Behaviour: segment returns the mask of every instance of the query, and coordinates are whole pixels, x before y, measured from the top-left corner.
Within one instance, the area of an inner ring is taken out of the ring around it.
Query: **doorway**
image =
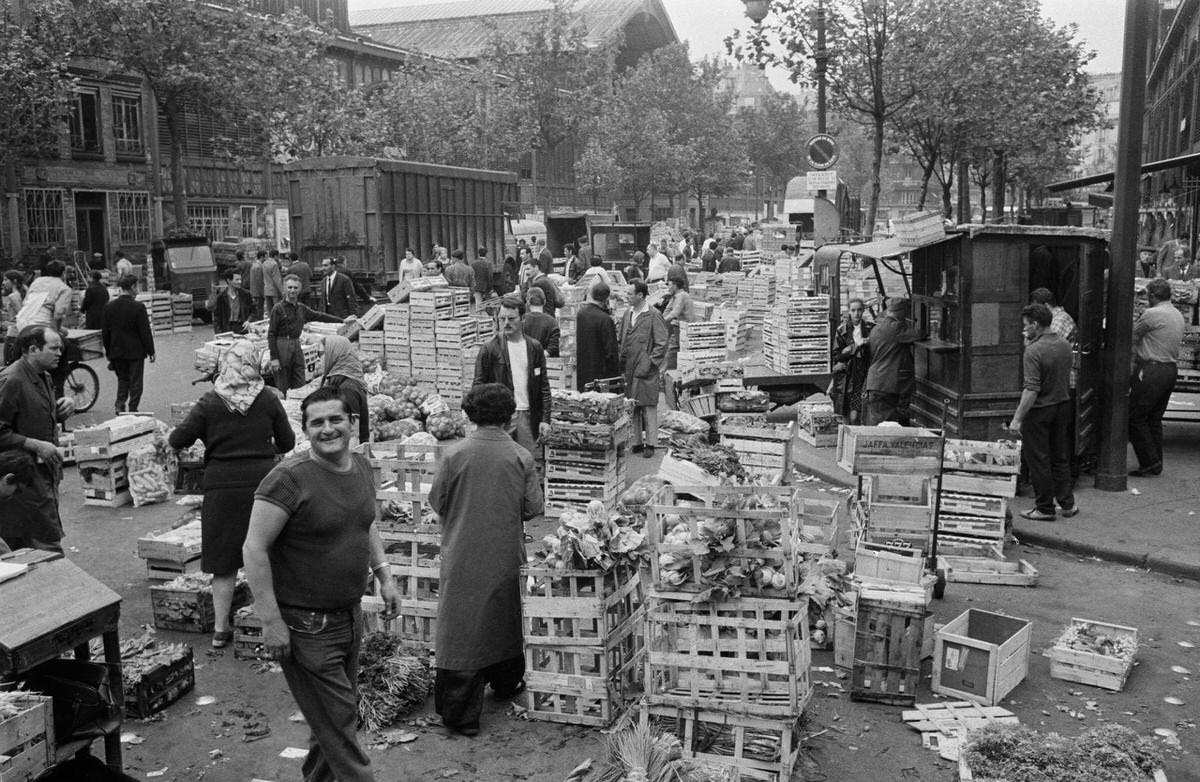
[[[100,268],[106,266],[109,260],[107,256],[107,193],[91,191],[76,191],[74,197],[75,203],[76,235],[77,249],[84,253],[89,263],[95,266],[95,254],[100,253],[102,260]]]

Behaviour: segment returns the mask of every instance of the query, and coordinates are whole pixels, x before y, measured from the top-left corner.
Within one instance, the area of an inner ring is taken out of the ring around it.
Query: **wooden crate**
[[[564,571],[528,565],[522,569],[523,582],[522,609],[526,659],[527,707],[530,718],[554,722],[602,726],[609,724],[632,699],[640,683],[644,653],[642,629],[643,601],[642,584],[638,571],[623,565],[611,570]]]
[[[255,615],[253,604],[236,610],[232,623],[233,633],[233,652],[235,659],[261,661],[267,661],[271,659],[262,641],[263,629],[263,621]]]
[[[936,632],[932,688],[935,692],[988,705],[996,705],[1024,679],[1028,671],[1032,626],[1029,621],[975,609],[968,609]]]
[[[837,462],[846,471],[855,474],[934,475],[940,469],[942,458],[941,438],[931,430],[913,427],[871,426],[853,426],[845,425],[839,431]]]
[[[215,613],[211,588],[177,589],[167,586],[151,586],[150,590],[155,627],[159,629],[174,630],[185,632],[208,633],[214,629]],[[235,587],[231,613],[251,602],[250,590],[246,583],[242,582]]]
[[[20,697],[21,709],[18,713],[0,722],[0,780],[5,782],[31,782],[56,763],[56,750],[52,698],[31,693],[22,693]]]
[[[947,490],[944,486],[940,494],[939,514],[974,516],[1005,519],[1007,512],[1007,502],[1006,497],[963,493]]]
[[[1014,562],[982,557],[944,556],[939,553],[938,559],[939,569],[943,570],[947,582],[968,583],[1014,586],[1036,587],[1039,575],[1036,568],[1025,559]]]
[[[123,414],[93,427],[74,430],[77,459],[81,461],[105,460],[125,454],[145,444],[152,444],[157,425],[155,419],[149,415]]]
[[[679,410],[699,418],[706,418],[718,415],[715,393],[703,393],[680,399],[679,404]]]
[[[952,471],[945,471],[942,477],[942,492],[957,492],[967,494],[987,495],[1007,498],[1016,496],[1017,475],[981,474],[976,474]]]
[[[782,719],[732,714],[713,708],[689,709],[657,704],[643,704],[639,713],[642,726],[671,732],[680,738],[684,757],[729,769],[729,782],[788,782],[791,778],[800,754],[802,733],[797,718]]]
[[[927,615],[926,604],[919,594],[874,589],[867,587],[860,590],[857,605],[854,656],[851,669],[851,699],[880,702],[896,705],[914,705],[920,678],[922,638]]]
[[[676,458],[669,450],[660,463],[659,470],[657,474],[660,479],[673,484],[702,485],[720,486],[722,482],[720,476],[709,473],[697,465],[685,460]]]
[[[938,519],[939,535],[943,534],[962,535],[973,537],[994,539],[1002,541],[1005,535],[1005,517],[993,518],[978,516],[970,516],[945,513],[939,513]]]
[[[197,559],[201,555],[202,542],[201,522],[198,518],[183,525],[164,532],[155,531],[137,541],[137,554],[139,558],[162,564],[169,563],[185,564]]]
[[[834,666],[848,671],[852,668],[856,638],[857,608],[855,603],[847,606],[839,606],[834,609],[833,637],[834,641]]]
[[[925,572],[924,560],[919,551],[897,549],[865,541],[860,541],[855,551],[854,576],[867,583],[876,582],[908,584],[919,584]]]
[[[978,538],[946,533],[939,531],[937,538],[939,557],[944,556],[983,559],[990,559],[998,561],[1004,561],[1004,553],[1003,548],[1004,542],[1002,538]]]
[[[170,560],[146,559],[147,580],[162,582],[170,581],[181,575],[197,573],[201,573],[201,558],[198,556],[193,559],[182,563]]]
[[[942,461],[944,469],[968,472],[1001,475],[1016,475],[1020,469],[1020,447],[1018,443],[969,440],[946,438]]]
[[[1122,691],[1134,665],[1134,660],[1073,649],[1056,643],[1047,653],[1051,661],[1050,678],[1086,684],[1118,692]],[[1071,624],[1075,626],[1085,625],[1093,627],[1112,637],[1129,639],[1136,646],[1138,638],[1137,628],[1072,617]]]
[[[80,479],[85,498],[89,496],[105,497],[128,489],[128,479],[127,456],[121,455],[109,459],[80,461],[79,466]]]
[[[724,602],[695,603],[653,599],[648,606],[646,624],[645,700],[649,703],[687,709],[709,709],[724,713],[760,717],[799,717],[813,693],[810,677],[811,652],[808,634],[808,608],[806,599],[790,600],[744,597]]]
[[[124,677],[124,699],[126,716],[139,719],[145,719],[169,706],[195,687],[195,676],[193,651],[190,646],[173,661],[161,664],[144,674],[133,683],[127,673]]]
[[[789,517],[801,533],[794,549],[799,552],[818,556],[828,552],[836,547],[841,511],[841,502],[804,497],[797,488],[784,486],[732,486],[690,485],[679,483],[663,487],[657,504],[666,505],[714,507],[741,506],[752,500],[760,502],[767,498],[776,506],[787,509]]]

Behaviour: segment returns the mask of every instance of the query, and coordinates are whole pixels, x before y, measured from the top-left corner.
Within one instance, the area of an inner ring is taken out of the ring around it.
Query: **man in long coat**
[[[630,298],[631,306],[622,317],[619,333],[619,358],[626,384],[626,395],[635,402],[635,415],[633,429],[634,444],[631,451],[650,459],[654,454],[658,435],[657,407],[660,389],[660,372],[664,365],[668,347],[668,329],[660,313],[647,302],[648,286],[643,280],[635,280]]]
[[[577,390],[583,391],[590,382],[597,379],[614,377],[618,372],[616,326],[607,307],[611,288],[602,280],[596,280],[588,291],[588,300],[581,305],[577,314],[576,336],[577,374]]]
[[[435,643],[437,652],[434,707],[450,730],[469,736],[477,735],[485,685],[491,685],[495,698],[508,699],[525,690],[519,571],[524,559],[523,522],[543,513],[543,497],[532,455],[505,432],[516,406],[512,393],[498,382],[473,386],[464,398],[463,409],[478,428],[446,452],[431,488],[429,502],[442,524],[439,607]]]

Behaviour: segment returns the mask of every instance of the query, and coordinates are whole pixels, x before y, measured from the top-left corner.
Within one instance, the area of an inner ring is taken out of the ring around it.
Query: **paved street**
[[[1200,674],[1200,583],[1040,548],[1024,547],[1010,555],[1028,559],[1042,574],[1037,589],[949,585],[945,599],[933,602],[937,623],[946,622],[970,606],[1007,613],[1033,621],[1033,650],[1028,678],[1003,705],[1017,713],[1025,724],[1069,734],[1108,720],[1126,724],[1146,734],[1157,727],[1177,730],[1183,749],[1168,753],[1167,773],[1172,782],[1200,779],[1199,734],[1194,723],[1200,692],[1196,677],[1171,673],[1176,664]],[[126,746],[127,763],[137,776],[165,769],[159,779],[242,782],[298,779],[300,761],[279,757],[284,748],[305,746],[306,727],[288,720],[296,710],[279,672],[256,672],[252,664],[209,649],[207,636],[163,632],[164,639],[192,643],[196,651],[197,690],[167,710],[160,720],[128,723],[124,729],[145,741]],[[449,736],[438,726],[430,704],[417,716],[419,740],[401,747],[371,750],[381,781],[450,778],[460,780],[521,780],[559,782],[582,760],[600,755],[602,735],[593,729],[522,721],[506,715],[504,705],[488,703],[482,735],[473,739]],[[920,748],[919,735],[901,724],[898,708],[853,703],[841,688],[848,685],[831,672],[832,652],[815,652],[816,691],[804,729],[809,738],[798,780],[948,780],[956,778],[951,764]],[[70,558],[123,596],[122,633],[133,634],[153,621],[143,562],[134,555],[138,536],[170,525],[180,511],[174,504],[120,509],[83,508],[77,474],[69,470],[63,498]],[[1137,666],[1124,693],[1117,694],[1049,679],[1049,661],[1041,655],[1073,615],[1139,627],[1142,643]],[[147,370],[148,390],[143,408],[165,418],[170,402],[195,398],[202,389],[192,388],[191,352],[210,332],[199,327],[191,334],[159,338],[159,362]],[[253,742],[242,741],[242,723],[260,712],[270,725],[270,735]],[[102,373],[102,392],[95,419],[111,408],[114,384],[111,373]],[[630,478],[654,469],[655,460],[634,460]],[[1088,510],[1093,523],[1106,518],[1103,504],[1096,500]],[[209,694],[217,699],[212,705],[196,706],[196,698]],[[926,678],[919,702],[933,701]],[[827,491],[827,484],[811,483],[805,490]],[[1167,696],[1182,698],[1183,707],[1166,704]],[[542,535],[544,524],[530,531]]]

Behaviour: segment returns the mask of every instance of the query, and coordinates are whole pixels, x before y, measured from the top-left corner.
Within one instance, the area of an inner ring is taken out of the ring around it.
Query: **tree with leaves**
[[[588,41],[586,25],[574,9],[574,0],[553,0],[552,8],[518,36],[510,40],[497,33],[479,64],[481,70],[505,75],[519,87],[525,105],[519,114],[529,118],[533,132],[534,148],[548,157],[565,144],[584,144],[588,133],[602,121],[601,106],[611,87],[615,60],[620,41],[614,39],[597,46]],[[547,195],[546,213],[551,206]],[[538,173],[535,167],[533,178],[537,181]]]
[[[740,109],[736,116],[736,127],[749,161],[759,175],[764,177],[768,200],[774,201],[777,194],[782,194],[789,180],[803,171],[808,121],[803,105],[790,95],[776,93],[766,97],[760,105]]]
[[[271,145],[270,123],[302,100],[295,90],[323,68],[327,33],[297,10],[269,18],[252,10],[246,2],[233,2],[220,7],[190,0],[77,0],[79,50],[108,62],[114,72],[139,75],[152,91],[167,128],[170,150],[170,177],[175,225],[187,226],[188,187],[184,167],[184,124],[188,112],[201,112],[224,118],[226,150],[232,156],[265,157]]]
[[[68,70],[70,50],[62,45],[61,31],[70,8],[69,3],[45,2],[30,9],[27,17],[20,19],[10,16],[6,10],[0,18],[0,104],[5,108],[0,113],[0,168],[6,181],[13,181],[15,164],[23,157],[51,157],[56,154],[62,125],[72,94],[74,81]]]
[[[927,44],[914,34],[914,17],[920,12],[917,0],[825,0],[827,49],[834,53],[828,68],[830,108],[867,126],[872,134],[872,169],[865,233],[872,234],[878,206],[887,121],[921,92],[922,79],[930,75],[922,68],[914,67],[913,51],[924,51]],[[812,83],[815,64],[816,34],[813,22],[816,6],[815,0],[775,0],[767,19],[749,31],[735,31],[726,41],[727,48],[737,59],[784,67],[796,83]]]

